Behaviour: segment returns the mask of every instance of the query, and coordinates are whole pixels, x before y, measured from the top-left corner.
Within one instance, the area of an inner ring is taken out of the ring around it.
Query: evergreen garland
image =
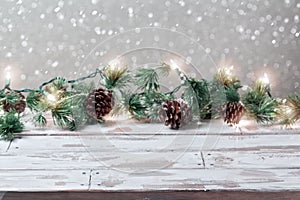
[[[19,133],[23,131],[24,125],[20,120],[20,115],[14,111],[13,112],[9,112],[4,115],[5,116],[0,116],[0,131],[1,139],[6,140],[12,140],[14,137],[14,133]]]
[[[300,96],[296,94],[295,94],[288,96],[288,98],[282,101],[278,109],[278,119],[280,123],[288,127],[292,125],[298,121],[299,119],[300,121]]]
[[[286,100],[280,100],[272,98],[270,91],[270,85],[265,83],[260,80],[255,83],[250,91],[247,91],[241,99],[238,91],[241,86],[241,82],[235,77],[231,75],[227,68],[220,68],[215,75],[212,81],[202,79],[190,78],[177,68],[177,71],[181,82],[176,88],[168,92],[161,92],[160,79],[167,76],[172,68],[167,64],[163,62],[161,65],[150,68],[146,67],[138,68],[133,76],[127,67],[117,67],[107,66],[79,79],[69,80],[59,77],[54,78],[42,84],[36,89],[12,90],[8,84],[0,91],[0,130],[1,138],[7,140],[13,139],[15,133],[22,132],[24,126],[21,120],[20,113],[24,111],[17,106],[22,101],[24,97],[21,93],[28,93],[26,100],[26,106],[32,111],[34,124],[43,127],[47,124],[46,114],[50,113],[55,124],[63,128],[71,130],[75,130],[91,123],[97,123],[97,121],[88,115],[85,105],[86,99],[95,89],[94,81],[88,84],[82,83],[85,79],[95,78],[98,74],[100,78],[99,82],[101,86],[112,93],[115,103],[111,115],[116,115],[122,113],[129,113],[134,118],[138,120],[145,119],[153,121],[157,121],[161,120],[162,104],[168,100],[175,100],[177,94],[182,88],[183,92],[182,97],[191,108],[194,115],[200,119],[211,119],[219,116],[222,108],[226,103],[232,105],[242,103],[245,108],[248,115],[253,118],[259,123],[267,123],[267,124],[279,122],[281,124],[289,125],[293,124],[300,119],[300,98],[297,94],[289,96]],[[9,104],[9,107],[4,107],[5,104]]]
[[[253,118],[259,123],[266,123],[270,124],[275,122],[277,114],[277,109],[279,105],[278,101],[277,100],[272,98],[269,91],[269,86],[265,84],[260,80],[256,81],[252,89],[245,94],[242,101],[244,105],[249,116]]]

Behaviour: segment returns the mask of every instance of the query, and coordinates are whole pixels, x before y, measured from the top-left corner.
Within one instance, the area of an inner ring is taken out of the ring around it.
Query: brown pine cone
[[[113,105],[113,101],[112,94],[111,92],[103,88],[93,90],[91,93],[90,92],[87,96],[85,103],[85,105],[87,112],[88,115],[94,118],[101,120],[103,116],[107,115],[112,109]]]
[[[242,104],[238,102],[229,102],[225,104],[222,109],[223,119],[224,117],[224,122],[231,125],[235,125],[239,123],[242,117],[244,112],[244,108]]]
[[[191,108],[187,103],[187,102],[181,99],[176,100],[166,101],[162,104],[162,108],[165,112],[165,125],[168,126],[170,125],[171,129],[179,129],[182,125],[186,124],[190,121],[191,117]]]
[[[12,94],[15,93],[18,97],[18,101],[14,104],[12,104],[8,102],[5,100],[2,101],[3,106],[3,110],[7,112],[10,112],[8,111],[13,110],[17,112],[17,113],[21,113],[24,112],[24,111],[26,107],[25,96],[19,92],[9,91],[5,93],[7,94],[6,95]]]

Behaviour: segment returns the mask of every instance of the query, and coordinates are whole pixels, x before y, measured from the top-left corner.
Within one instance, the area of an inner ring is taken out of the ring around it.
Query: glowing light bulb
[[[11,81],[11,75],[9,71],[7,73],[6,71],[5,82],[5,86],[9,86]]]
[[[179,67],[176,62],[172,59],[170,59],[170,65],[173,70],[179,69]]]
[[[120,66],[120,60],[116,59],[111,60],[109,63],[108,63],[111,69],[113,70],[118,69],[118,66]]]
[[[285,112],[288,116],[292,114],[293,112],[293,110],[289,107],[287,107],[285,111]]]
[[[47,96],[48,100],[55,102],[56,100],[55,96],[51,94],[50,94]]]
[[[268,76],[265,72],[264,74],[264,77],[261,78],[261,80],[265,85],[269,85],[270,83],[270,81]]]
[[[231,76],[232,74],[232,70],[233,72],[234,66],[232,65],[229,67],[227,67],[224,69],[227,76]]]
[[[50,102],[52,102],[52,103],[57,101],[57,98],[53,95],[47,92],[44,92],[45,95]]]

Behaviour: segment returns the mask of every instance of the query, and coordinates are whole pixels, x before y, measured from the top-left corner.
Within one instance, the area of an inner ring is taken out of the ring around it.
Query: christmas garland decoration
[[[115,67],[107,66],[81,78],[73,80],[68,80],[60,77],[56,77],[42,84],[36,89],[29,89],[15,90],[10,88],[10,81],[6,82],[5,86],[0,92],[0,133],[1,139],[10,140],[14,139],[14,133],[19,133],[23,131],[24,125],[21,120],[21,116],[27,106],[34,115],[32,120],[36,126],[45,127],[47,123],[45,113],[50,113],[55,124],[64,129],[75,130],[94,123],[105,123],[105,117],[109,114],[113,116],[122,113],[129,113],[132,118],[139,120],[161,122],[173,129],[177,129],[195,120],[202,120],[222,117],[225,123],[232,125],[237,125],[245,114],[254,119],[261,124],[272,124],[277,123],[288,127],[300,120],[300,96],[296,94],[290,96],[285,99],[276,99],[271,96],[269,83],[262,80],[257,80],[245,94],[240,95],[239,90],[242,86],[241,81],[231,74],[232,69],[220,67],[212,80],[198,79],[189,77],[177,68],[178,75],[182,83],[170,92],[161,92],[160,78],[167,76],[172,68],[166,63],[150,68],[143,67],[136,70],[135,74],[125,67]],[[86,79],[91,79],[99,76],[100,87],[96,88],[94,82],[83,83]],[[181,98],[176,98],[176,94],[181,93]],[[136,92],[131,91],[136,86]],[[22,93],[28,93],[26,97]]]

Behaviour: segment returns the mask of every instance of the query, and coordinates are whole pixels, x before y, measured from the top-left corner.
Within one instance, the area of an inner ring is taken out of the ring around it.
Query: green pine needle
[[[75,130],[76,128],[75,120],[74,119],[72,115],[72,113],[71,106],[72,106],[70,101],[62,100],[56,104],[58,105],[53,109],[51,110],[53,119],[55,123],[56,124],[61,127],[64,128],[66,128],[70,130]]]
[[[240,97],[237,89],[233,86],[230,86],[226,88],[225,91],[226,98],[227,102],[238,102],[240,101]]]
[[[231,71],[232,69],[224,67],[220,68],[219,68],[215,76],[214,75],[214,80],[225,87],[225,88],[230,87],[237,89],[242,87],[241,86],[240,80],[236,79],[238,78],[231,75]]]
[[[253,87],[253,92],[256,93],[267,94],[271,91],[268,90],[270,90],[270,86],[269,85],[264,83],[262,80],[257,80],[259,81],[256,81]]]
[[[154,68],[138,68],[135,76],[136,78],[136,82],[139,88],[137,88],[143,91],[146,92],[156,91],[157,92],[160,88],[159,78],[168,75],[171,69],[170,66],[164,63],[162,63],[161,66]]]
[[[149,104],[148,103],[145,95],[143,94],[145,93],[141,93],[139,94],[134,94],[129,97],[128,102],[128,107],[129,111],[132,115],[135,118],[139,120],[142,119],[147,118],[147,112]]]
[[[276,99],[273,99],[268,96],[264,93],[262,93],[262,90],[254,90],[247,92],[243,97],[242,101],[244,105],[249,116],[254,118],[259,123],[272,123],[275,121],[277,114],[278,103]]]
[[[134,118],[139,120],[142,119],[150,119],[153,121],[158,121],[158,113],[160,108],[161,110],[162,103],[166,100],[173,98],[173,96],[171,95],[166,95],[162,93],[155,92],[152,92],[148,93],[141,93],[129,95],[128,101],[127,102],[127,106],[128,110]]]
[[[5,100],[8,104],[14,105],[13,106],[17,104],[20,100],[20,95],[18,93],[14,92],[11,92],[7,94],[6,93]]]
[[[120,68],[116,67],[112,67],[108,65],[108,66],[105,67],[101,76],[102,76],[103,82],[104,87],[108,89],[108,90],[112,90],[116,89],[120,90],[128,85],[132,78],[131,77],[128,71],[128,68],[126,67]]]
[[[229,99],[234,97],[236,92],[238,91],[234,90],[229,90],[231,89],[226,90],[226,88],[218,82],[214,81],[212,81],[209,85],[210,98],[211,102],[211,112],[212,118],[219,118],[220,116],[221,110],[223,105],[227,103],[229,100]]]
[[[152,91],[158,91],[160,87],[159,80],[159,76],[156,70],[154,69],[142,68],[141,68],[137,69],[136,77],[137,79],[137,84],[139,87],[139,89],[147,92]]]
[[[91,82],[87,84],[83,83],[80,83],[74,84],[71,86],[72,90],[72,92],[78,94],[76,93],[86,94],[90,93],[94,88],[95,90],[95,83],[93,82]]]
[[[278,117],[281,124],[288,126],[290,126],[294,124],[299,120],[300,120],[300,96],[296,94],[292,95],[290,95],[280,106],[278,110]]]
[[[90,117],[87,113],[84,104],[86,100],[86,95],[82,94],[78,95],[75,95],[70,97],[66,100],[70,106],[71,114],[73,119],[74,119],[76,127],[76,129],[82,127],[87,124],[93,124],[97,122],[94,118]]]
[[[201,119],[207,119],[211,118],[211,100],[210,95],[209,86],[208,82],[204,79],[200,80],[192,79],[187,79],[186,82],[186,88],[183,94],[183,99],[187,101],[189,105],[193,108],[193,112],[198,115],[199,115]]]
[[[12,140],[14,137],[14,133],[19,133],[23,131],[24,125],[20,120],[20,116],[17,114],[13,112],[10,112],[5,115],[0,117],[0,133],[1,139],[6,140]]]
[[[76,130],[76,126],[75,121],[72,117],[71,115],[65,113],[66,111],[65,109],[61,108],[58,109],[52,112],[52,116],[56,125],[60,126],[62,128],[66,128],[72,131]]]
[[[53,81],[52,86],[57,90],[65,90],[67,87],[67,83],[66,79],[61,77],[57,77],[55,81]]]
[[[41,96],[43,96],[39,93],[33,91],[31,92],[27,95],[26,100],[27,105],[31,111],[33,111],[38,112],[43,110],[43,107],[41,103]]]
[[[44,116],[43,113],[40,113],[36,114],[33,118],[36,126],[43,127],[45,127],[47,124],[47,120]]]

